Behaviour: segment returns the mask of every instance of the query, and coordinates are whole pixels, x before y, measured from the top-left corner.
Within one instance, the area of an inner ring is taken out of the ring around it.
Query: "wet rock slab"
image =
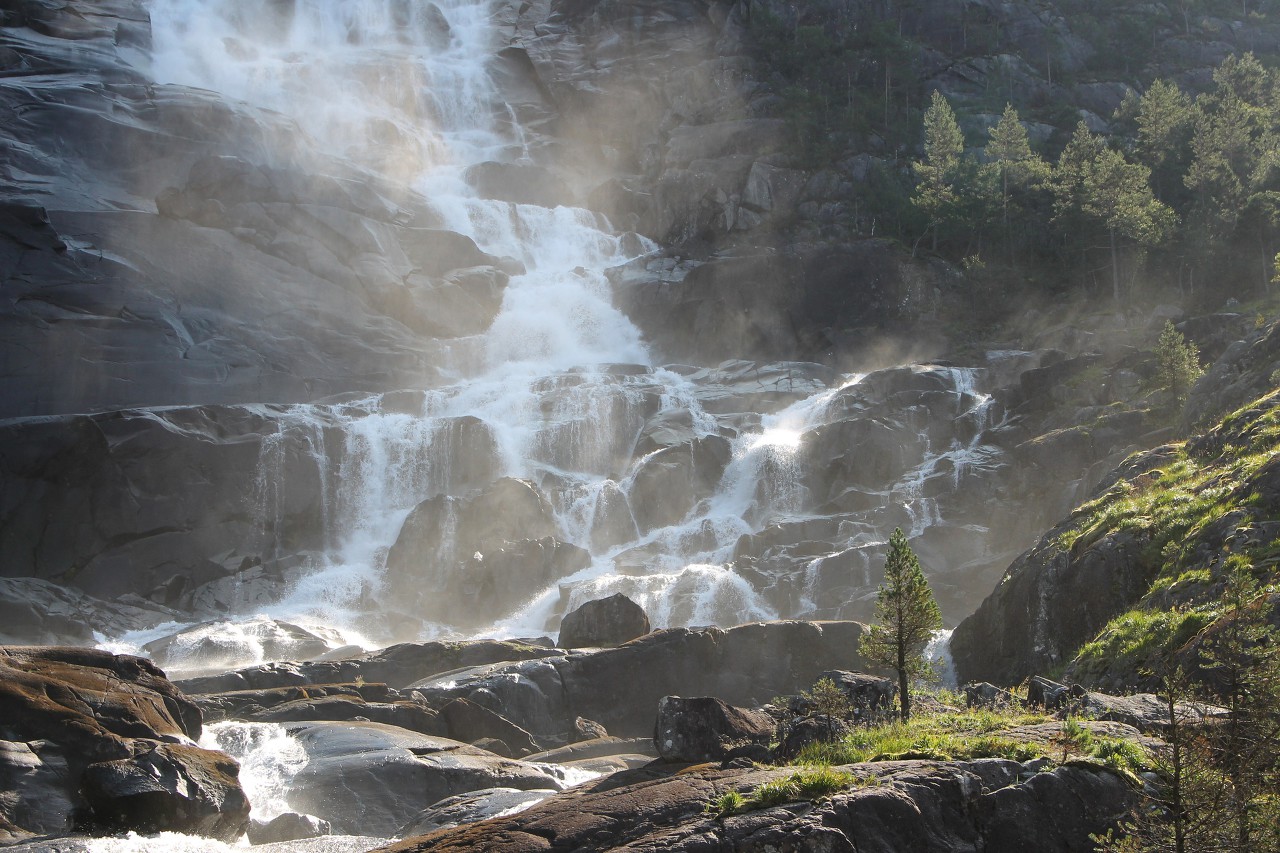
[[[553,851],[821,850],[866,853],[897,853],[904,850],[937,853],[971,850],[1037,850],[1049,853],[1085,853],[1094,849],[1090,834],[1112,828],[1136,798],[1120,776],[1095,768],[1065,767],[1028,776],[1023,764],[997,759],[962,762],[908,761],[846,767],[859,779],[878,778],[878,783],[858,783],[820,803],[795,802],[717,820],[706,812],[707,804],[728,790],[751,791],[763,783],[789,775],[794,769],[719,770],[694,767],[675,774],[659,767],[631,771],[563,793],[515,815],[441,831],[382,849],[389,853],[484,850],[493,853],[527,853]]]
[[[417,734],[391,726],[365,722],[300,722],[285,726],[307,754],[307,765],[295,776],[289,798],[290,806],[302,812],[325,816],[336,833],[391,836],[429,805],[458,794],[495,787],[560,790],[565,787],[564,773],[556,767],[513,761],[456,741]]]

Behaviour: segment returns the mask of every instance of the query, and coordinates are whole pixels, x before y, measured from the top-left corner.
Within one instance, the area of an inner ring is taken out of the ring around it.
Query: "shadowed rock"
[[[751,744],[767,745],[775,732],[775,721],[766,713],[732,706],[712,697],[685,698],[667,695],[658,704],[654,738],[661,759],[674,762],[696,762],[720,760],[733,749]]]
[[[0,753],[0,780],[12,780],[9,796],[0,801],[0,829],[13,839],[32,834],[63,833],[75,825],[112,831],[189,832],[231,841],[245,830],[250,806],[237,780],[239,766],[226,755],[189,745],[201,735],[201,712],[147,660],[92,650],[49,647],[4,647],[0,649],[0,717],[4,740]]]
[[[557,646],[567,649],[612,646],[617,646],[648,633],[650,629],[649,619],[641,607],[621,593],[617,593],[612,596],[587,602],[565,616],[561,624]]]
[[[896,853],[907,850],[947,853],[964,850],[1035,850],[1047,853],[1091,853],[1095,846],[1089,835],[1114,827],[1138,798],[1120,776],[1099,768],[1065,767],[1033,775],[1018,762],[988,759],[964,762],[903,761],[849,766],[856,778],[878,777],[876,785],[856,784],[817,803],[799,802],[719,819],[707,813],[707,804],[729,790],[750,792],[766,782],[786,778],[794,769],[689,769],[672,776],[657,766],[629,771],[551,798],[515,815],[448,829],[381,849],[387,853],[478,851],[498,853],[640,850],[648,851],[729,850],[858,851],[862,853]]]

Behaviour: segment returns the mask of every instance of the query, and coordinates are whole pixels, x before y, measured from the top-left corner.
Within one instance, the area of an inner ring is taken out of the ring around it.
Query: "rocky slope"
[[[485,849],[504,852],[594,850],[690,851],[704,849],[826,851],[919,851],[1000,850],[1093,851],[1089,832],[1103,831],[1122,815],[1133,797],[1123,780],[1093,768],[1065,767],[1023,778],[1023,768],[1016,762],[991,759],[968,762],[890,762],[846,767],[862,781],[817,803],[801,800],[718,820],[706,813],[707,804],[728,790],[748,791],[791,774],[787,769],[716,769],[695,766],[673,775],[671,769],[651,768],[623,773],[555,798],[513,816],[446,830],[383,848],[388,853]]]
[[[1207,432],[1130,457],[1100,484],[1098,492],[1013,563],[991,597],[955,630],[952,645],[960,678],[1013,683],[1029,675],[1066,666],[1068,675],[1087,683],[1115,687],[1149,683],[1153,663],[1177,650],[1218,617],[1218,602],[1230,561],[1245,561],[1263,587],[1272,579],[1277,518],[1274,456],[1278,447],[1275,428],[1276,392],[1272,391],[1225,417]],[[1277,362],[1274,352],[1280,334],[1274,324],[1233,347],[1194,387],[1184,419],[1204,422],[1245,397],[1271,386]]]

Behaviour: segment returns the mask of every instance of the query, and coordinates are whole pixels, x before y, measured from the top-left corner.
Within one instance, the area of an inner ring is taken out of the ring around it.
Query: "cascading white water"
[[[379,570],[403,520],[417,501],[449,490],[451,454],[440,445],[450,419],[478,418],[493,441],[493,474],[535,479],[549,470],[578,485],[557,495],[561,535],[598,556],[589,577],[609,574],[608,553],[621,543],[592,539],[593,522],[609,500],[617,501],[618,478],[643,420],[638,411],[644,392],[593,365],[649,364],[649,355],[637,329],[613,306],[605,270],[630,259],[626,249],[644,241],[622,240],[597,215],[575,208],[519,205],[476,197],[462,176],[467,167],[487,161],[527,159],[530,146],[511,109],[496,93],[487,67],[496,48],[487,2],[445,0],[436,5],[377,0],[299,0],[285,5],[267,0],[153,0],[151,7],[156,82],[202,87],[289,116],[319,151],[420,191],[444,228],[469,236],[487,253],[519,260],[526,272],[512,277],[498,314],[487,333],[458,345],[459,382],[428,392],[420,415],[383,413],[376,398],[336,410],[294,405],[281,418],[281,428],[305,435],[312,445],[323,441],[323,427],[337,422],[345,438],[326,521],[335,532],[328,552],[316,559],[283,600],[257,609],[298,622],[346,623],[348,637],[360,641],[370,635],[344,614],[376,592]],[[658,624],[741,620],[771,615],[745,582],[715,566],[691,565],[676,541],[646,584]],[[678,374],[644,369],[633,382],[690,406],[698,420],[707,421]],[[268,444],[256,493],[268,525],[280,492]],[[544,628],[546,609],[532,602],[531,621],[509,618],[504,629]],[[682,608],[663,605],[677,587],[692,603]],[[739,519],[716,544],[746,529]]]
[[[467,168],[489,161],[528,161],[531,143],[490,77],[490,62],[498,47],[484,0],[444,0],[436,5],[387,0],[151,0],[156,81],[202,87],[291,117],[304,137],[282,157],[315,156],[301,166],[322,169],[337,161],[417,192],[441,227],[471,237],[484,252],[516,261],[525,271],[511,277],[495,320],[485,332],[453,343],[454,383],[424,391],[420,412],[386,404],[380,396],[338,405],[276,407],[281,440],[265,442],[254,496],[265,531],[280,523],[285,438],[308,449],[320,476],[328,538],[324,552],[309,556],[287,593],[271,601],[236,599],[236,606],[302,624],[340,627],[345,640],[369,646],[405,638],[369,614],[380,593],[388,551],[415,504],[437,495],[454,494],[470,473],[528,479],[542,484],[554,507],[559,538],[588,550],[591,565],[537,593],[514,613],[492,613],[484,634],[527,636],[548,631],[558,610],[619,591],[644,605],[655,625],[726,624],[803,613],[812,606],[823,557],[814,559],[797,610],[782,614],[729,566],[739,537],[804,515],[807,497],[796,457],[803,433],[820,423],[838,388],[820,391],[738,433],[719,485],[681,517],[644,530],[628,502],[645,459],[631,460],[633,445],[647,418],[681,412],[694,438],[718,437],[724,424],[704,410],[691,380],[677,371],[654,367],[638,329],[613,306],[606,271],[645,249],[644,241],[617,235],[599,215],[581,209],[517,204],[478,197],[464,179]],[[956,471],[983,451],[976,443],[930,454],[893,489],[919,529],[936,518],[918,486],[944,461]],[[975,401],[972,373],[952,368],[957,400]],[[846,547],[873,545],[864,533],[850,534]],[[423,634],[449,633],[448,625],[426,625]],[[446,524],[440,553],[452,551]],[[481,425],[464,435],[463,422]]]

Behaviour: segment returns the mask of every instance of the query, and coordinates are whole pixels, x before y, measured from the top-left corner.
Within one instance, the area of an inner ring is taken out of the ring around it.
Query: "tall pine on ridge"
[[[871,665],[895,670],[898,677],[901,714],[902,721],[910,720],[909,679],[924,672],[929,668],[923,652],[933,633],[942,627],[941,615],[932,591],[919,563],[902,530],[898,527],[891,536],[885,568],[885,582],[878,589],[874,624],[860,642],[859,651]]]

